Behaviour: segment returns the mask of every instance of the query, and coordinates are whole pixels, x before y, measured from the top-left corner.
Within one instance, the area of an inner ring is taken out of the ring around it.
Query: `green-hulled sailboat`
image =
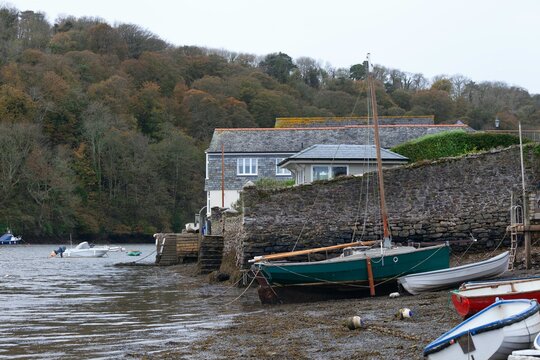
[[[341,298],[366,295],[375,295],[375,288],[383,290],[395,285],[397,277],[415,273],[449,268],[449,247],[445,245],[418,248],[410,246],[396,246],[392,245],[384,194],[384,186],[380,148],[379,131],[374,82],[371,72],[368,54],[368,83],[370,94],[377,162],[380,207],[383,231],[383,242],[356,242],[321,248],[260,256],[253,258],[253,270],[259,285],[259,296],[262,303],[271,303]],[[321,261],[295,262],[282,260],[296,256],[319,252],[326,252],[338,249],[343,249],[341,256]]]

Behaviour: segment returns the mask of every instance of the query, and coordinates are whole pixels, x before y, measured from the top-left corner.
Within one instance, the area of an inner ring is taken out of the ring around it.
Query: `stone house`
[[[373,144],[373,127],[367,123],[365,118],[350,118],[328,118],[326,124],[323,118],[277,118],[275,128],[245,128],[215,129],[209,146],[206,152],[206,169],[205,190],[207,194],[207,209],[208,215],[213,207],[230,207],[238,200],[243,186],[249,181],[253,182],[262,178],[285,180],[293,179],[292,172],[278,166],[280,162],[313,145],[337,145],[341,144],[356,145]],[[382,148],[389,148],[424,135],[460,129],[470,131],[469,127],[463,124],[447,125],[433,125],[433,117],[408,118],[404,117],[381,117],[380,134]],[[313,126],[312,119],[318,126]]]

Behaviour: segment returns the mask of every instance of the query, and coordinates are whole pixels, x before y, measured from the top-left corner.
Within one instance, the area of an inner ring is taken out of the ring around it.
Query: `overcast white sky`
[[[324,65],[328,62],[335,67],[347,67],[365,60],[366,53],[370,52],[374,63],[409,72],[421,72],[428,78],[442,74],[461,74],[475,81],[501,81],[527,89],[531,93],[540,94],[540,0],[456,0],[448,1],[426,0],[240,0],[155,0],[151,1],[127,0],[0,0],[0,4],[7,4],[19,9],[45,12],[51,24],[60,15],[89,16],[103,18],[112,25],[116,23],[132,23],[147,29],[174,45],[194,45],[262,55],[282,51],[294,59],[303,56],[314,58]]]

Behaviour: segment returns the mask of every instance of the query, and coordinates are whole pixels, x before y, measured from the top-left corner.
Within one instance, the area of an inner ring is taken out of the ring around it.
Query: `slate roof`
[[[376,160],[376,149],[374,145],[353,145],[349,144],[329,145],[317,144],[295,154],[284,160],[278,165],[282,165],[288,162],[293,161],[336,160]],[[408,158],[386,149],[381,148],[381,160],[386,161],[392,161],[407,162]]]
[[[225,153],[296,153],[313,145],[320,144],[345,144],[358,145],[373,144],[373,131],[372,126],[359,125],[355,126],[308,128],[255,128],[233,129],[215,129],[207,153],[221,153],[223,143]],[[438,133],[444,131],[459,130],[474,131],[466,125],[458,124],[454,125],[380,125],[381,148],[389,148],[410,140],[429,134]]]

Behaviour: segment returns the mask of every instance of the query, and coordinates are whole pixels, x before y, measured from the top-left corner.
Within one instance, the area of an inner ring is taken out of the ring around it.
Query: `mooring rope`
[[[501,246],[503,242],[506,238],[507,236],[507,232],[505,232],[505,234],[493,251],[490,253],[488,257],[492,257],[495,252],[496,251],[497,251],[500,246]]]
[[[208,298],[204,298],[201,300],[206,301],[210,301],[214,299],[222,296],[227,293],[233,288],[237,287],[237,286],[242,280],[242,276],[238,281],[233,284],[226,287],[225,290],[220,293],[220,294],[212,296]]]
[[[461,260],[462,260],[465,255],[474,243],[477,241],[472,234],[471,232],[470,235],[472,239],[472,240],[469,245],[463,253],[458,257],[456,261],[456,265],[459,265]]]
[[[257,277],[257,276],[260,271],[260,269],[258,269],[249,285],[246,288],[243,292],[234,299],[231,301],[224,304],[226,306],[230,305],[239,299],[246,293],[253,283]]]

